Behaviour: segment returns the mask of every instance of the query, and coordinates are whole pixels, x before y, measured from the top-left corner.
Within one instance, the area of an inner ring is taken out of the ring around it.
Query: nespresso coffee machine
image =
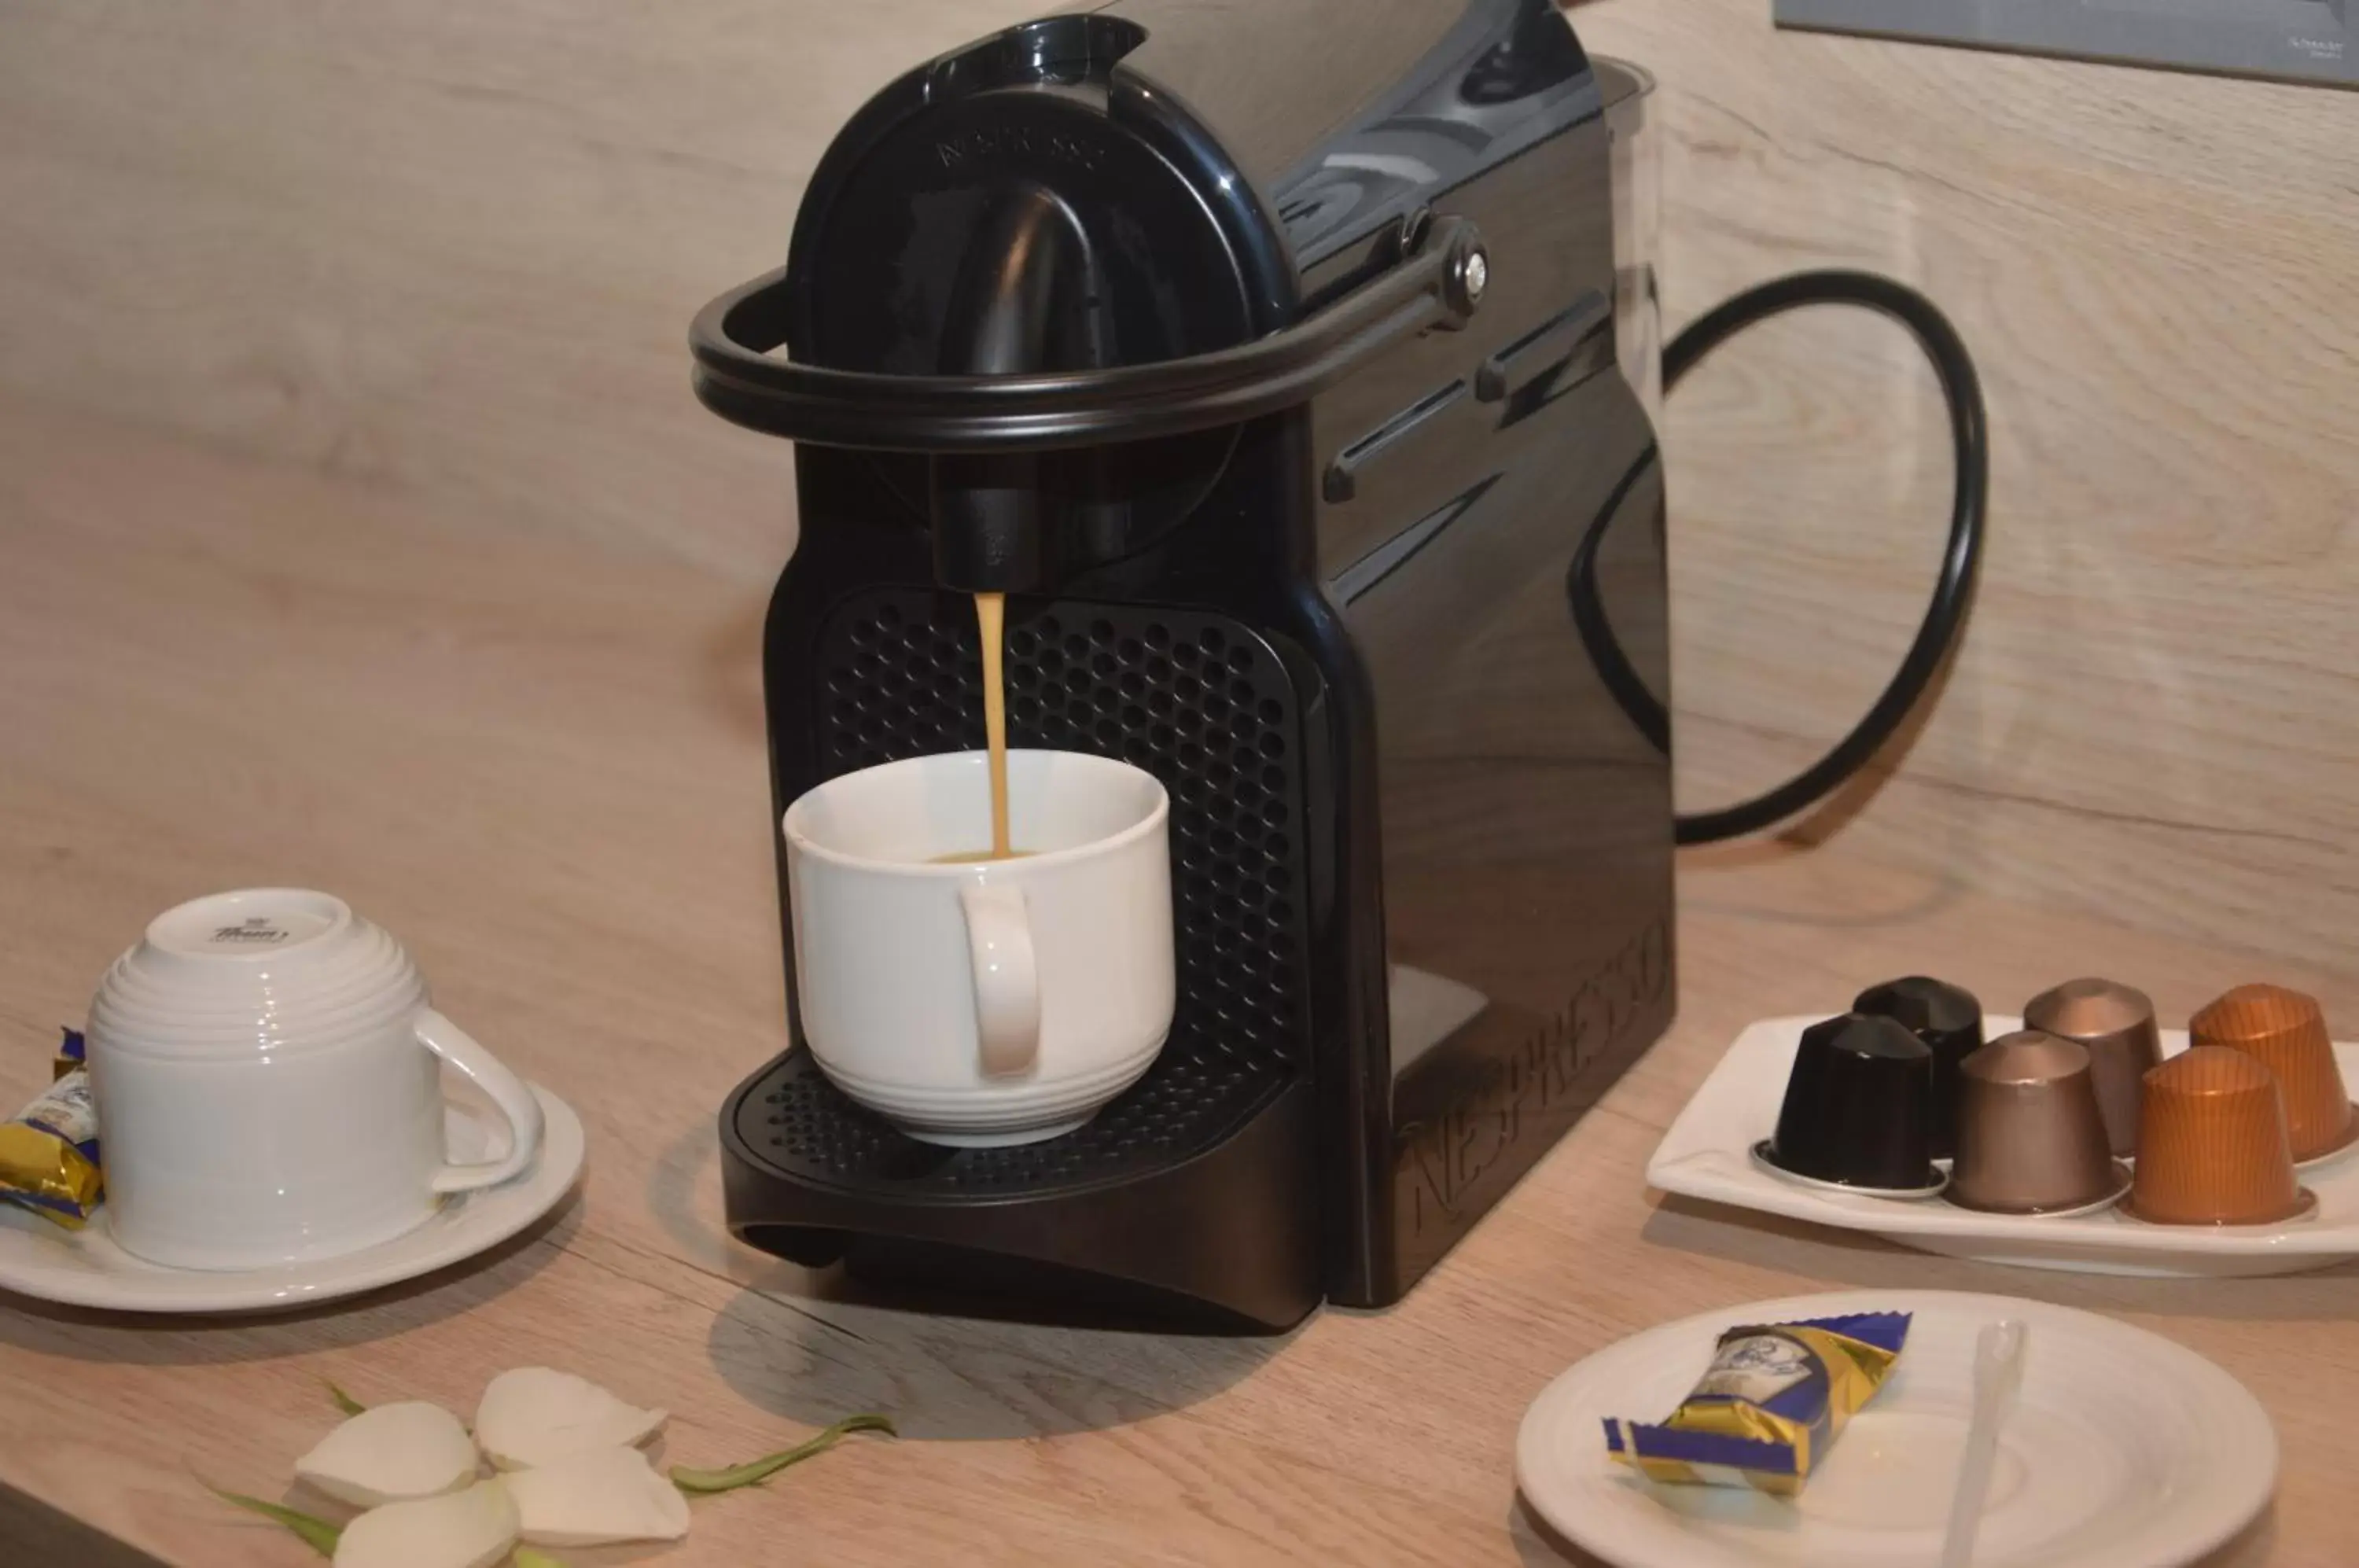
[[[1650,342],[1643,267],[1617,267],[1614,170],[1638,80],[1587,55],[1549,0],[1126,0],[1016,27],[917,68],[879,93],[842,130],[810,180],[785,267],[713,301],[693,328],[697,395],[724,419],[795,441],[801,538],[771,601],[764,653],[775,806],[842,771],[984,742],[973,590],[1007,592],[1010,744],[1114,755],[1151,771],[1169,789],[1180,998],[1169,1042],[1147,1078],[1079,1131],[1015,1149],[943,1149],[901,1136],[834,1090],[799,1040],[734,1092],[721,1116],[728,1224],[746,1242],[794,1259],[1014,1298],[1172,1308],[1275,1330],[1326,1301],[1381,1306],[1406,1293],[1664,1029],[1673,1011],[1672,809],[1667,753],[1613,696],[1616,682],[1669,688],[1663,497],[1655,434],[1615,343]]]

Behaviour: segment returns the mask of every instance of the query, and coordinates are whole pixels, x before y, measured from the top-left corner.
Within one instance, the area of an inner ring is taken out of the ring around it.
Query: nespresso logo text
[[[1665,997],[1670,982],[1669,933],[1667,920],[1650,922],[1582,985],[1558,1013],[1510,1051],[1484,1064],[1482,1078],[1444,1115],[1420,1127],[1403,1129],[1403,1160],[1412,1164],[1417,1180],[1411,1189],[1412,1231],[1458,1219],[1463,1200],[1521,1138],[1528,1124],[1574,1096],[1585,1070],[1625,1038],[1634,1020]]]
[[[956,168],[971,159],[1010,157],[1042,158],[1095,169],[1103,158],[1103,146],[1068,131],[1053,131],[1027,125],[1012,125],[975,128],[936,142],[935,152],[945,169]]]

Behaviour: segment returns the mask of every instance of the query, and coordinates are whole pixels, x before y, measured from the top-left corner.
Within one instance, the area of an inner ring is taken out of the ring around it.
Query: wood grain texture
[[[833,131],[877,86],[927,57],[1041,7],[1026,0],[862,0],[855,15],[814,0],[689,0],[652,7],[610,0],[428,1],[400,6],[238,0],[195,7],[0,1],[0,385],[514,523],[694,561],[753,579],[773,574],[792,540],[788,449],[706,416],[687,393],[686,325],[707,298],[782,262],[801,184]]]
[[[2359,646],[2340,633],[2359,574],[2346,535],[2359,506],[2359,97],[2327,91],[1771,30],[1762,0],[1603,1],[1578,9],[1584,38],[1657,71],[1669,137],[1665,287],[1674,323],[1748,282],[1806,265],[1873,267],[1924,286],[1955,318],[1981,361],[1994,419],[1993,543],[1980,612],[1939,711],[1882,789],[1840,818],[1875,854],[2016,898],[2121,911],[2192,937],[2258,942],[2333,963],[2359,910],[2359,800],[2341,782],[2359,754]],[[695,0],[653,8],[588,0],[384,7],[229,0],[194,11],[113,0],[0,0],[0,387],[180,434],[503,528],[691,562],[750,584],[770,574],[792,540],[786,449],[705,417],[685,394],[681,331],[697,303],[780,257],[799,185],[834,127],[871,89],[914,60],[1039,7],[1030,0],[874,0],[849,27],[840,6]],[[1670,419],[1681,794],[1694,807],[1761,789],[1810,761],[1864,709],[1913,629],[1936,554],[1949,478],[1938,398],[1906,339],[1890,324],[1821,310],[1760,330],[1681,390]]]
[[[1576,13],[1590,47],[1643,60],[1658,73],[1667,134],[1665,293],[1674,326],[1749,283],[1810,266],[1887,271],[1926,290],[1952,317],[1979,361],[1992,419],[1991,545],[1970,637],[1933,719],[1851,831],[1877,854],[2006,895],[2120,914],[2159,928],[2343,962],[2359,904],[2359,800],[2346,782],[2359,753],[2359,646],[2344,631],[2359,584],[2359,97],[2343,93],[1771,30],[1761,0],[1608,1]],[[1763,328],[1713,357],[1673,398],[1669,424],[1681,799],[1692,808],[1752,793],[1810,762],[1862,713],[1908,643],[1930,587],[1948,508],[1950,456],[1939,396],[1902,329],[1861,313],[1810,310]]]
[[[2006,1272],[1649,1199],[1638,1173],[1660,1129],[1745,1018],[1829,1006],[1889,973],[1936,966],[2006,1007],[2075,969],[2136,979],[2173,1015],[2247,977],[2300,983],[2359,1018],[2344,934],[2356,915],[2352,521],[2359,494],[2359,97],[1768,30],[1759,0],[1584,5],[1584,37],[1657,70],[1670,136],[1666,278],[1674,322],[1755,278],[1810,264],[1876,267],[1929,288],[1982,360],[1995,425],[1994,550],[1970,647],[1914,751],[1828,847],[1707,853],[1682,867],[1680,1026],[1432,1279],[1390,1313],[1326,1312],[1282,1342],[1109,1336],[919,1315],[857,1301],[721,1234],[713,1109],[777,1040],[779,989],[756,656],[764,586],[792,536],[785,450],[705,417],[686,396],[682,328],[697,303],[781,256],[797,189],[832,127],[891,72],[1038,4],[868,0],[854,28],[817,4],[143,5],[0,0],[0,1100],[30,1092],[50,1036],[150,912],[202,889],[274,880],[334,887],[408,939],[452,1014],[582,1111],[592,1165],[579,1205],[484,1263],[353,1305],[287,1319],[130,1323],[0,1300],[0,1432],[40,1422],[56,1442],[0,1446],[0,1484],[173,1564],[301,1564],[302,1548],[213,1504],[190,1475],[266,1491],[332,1419],[316,1380],[467,1406],[495,1370],[546,1359],[679,1410],[669,1451],[690,1463],[742,1459],[859,1407],[892,1408],[909,1430],[705,1506],[680,1563],[821,1562],[1552,1563],[1560,1560],[1513,1504],[1508,1454],[1523,1404],[1567,1362],[1670,1313],[1819,1287],[1957,1285],[2098,1307],[2218,1358],[2271,1409],[2288,1459],[2276,1516],[2222,1561],[2328,1564],[2359,1558],[2348,1493],[2359,1371],[2351,1269],[2283,1281],[2172,1284]],[[1790,772],[1858,712],[1913,626],[1947,483],[1932,388],[1892,328],[1817,312],[1734,346],[1680,393],[1670,422],[1683,793],[1699,805]],[[22,1502],[0,1508],[0,1553],[73,1549]]]
[[[321,1377],[368,1400],[422,1396],[465,1410],[495,1371],[531,1361],[577,1368],[674,1414],[669,1454],[707,1464],[765,1453],[854,1409],[893,1410],[906,1438],[853,1443],[754,1493],[702,1502],[679,1565],[766,1561],[789,1538],[797,1559],[864,1568],[920,1563],[1549,1564],[1560,1556],[1514,1504],[1510,1451],[1523,1406],[1571,1359],[1668,1315],[1814,1288],[1888,1285],[2001,1290],[2093,1307],[2155,1328],[2217,1359],[2256,1391],[2285,1438],[2286,1473],[2273,1521],[2219,1561],[2329,1563],[2359,1554],[2359,1519],[2345,1506],[2359,1375],[2353,1268],[2275,1282],[2168,1283],[1997,1270],[1799,1228],[1766,1228],[1650,1197],[1639,1171],[1675,1110],[1747,1018],[1832,1006],[1879,976],[1934,965],[2009,1007],[2071,966],[2135,978],[2174,1017],[2256,973],[2315,987],[2341,1018],[2359,1017],[2359,979],[1998,900],[1834,846],[1706,852],[1684,867],[1680,1024],[1406,1303],[1386,1312],[1327,1312],[1278,1340],[1125,1335],[928,1315],[880,1304],[730,1243],[722,1231],[713,1112],[727,1087],[776,1047],[779,988],[753,650],[760,590],[624,551],[483,529],[463,514],[13,402],[0,405],[0,1100],[32,1091],[58,1021],[79,1018],[96,975],[155,909],[208,887],[283,880],[335,887],[410,942],[451,1014],[582,1112],[591,1156],[580,1203],[487,1259],[344,1306],[280,1318],[126,1321],[0,1298],[0,1429],[52,1435],[0,1445],[0,1485],[174,1565],[299,1568],[305,1549],[206,1497],[194,1477],[268,1494],[333,1418]],[[567,1552],[582,1568],[646,1554]]]

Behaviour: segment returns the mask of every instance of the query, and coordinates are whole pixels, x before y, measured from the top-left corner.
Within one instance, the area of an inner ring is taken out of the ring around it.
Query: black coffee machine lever
[[[1429,328],[1462,326],[1478,308],[1489,278],[1489,260],[1474,223],[1461,217],[1405,220],[1401,260],[1300,322],[1234,347],[1177,359],[1085,370],[1022,375],[911,376],[846,370],[767,357],[789,336],[789,269],[782,267],[716,298],[697,315],[690,331],[696,395],[708,408],[741,427],[819,445],[882,451],[953,452],[1038,451],[1153,439],[1227,425],[1295,407],[1341,382],[1379,353]]]

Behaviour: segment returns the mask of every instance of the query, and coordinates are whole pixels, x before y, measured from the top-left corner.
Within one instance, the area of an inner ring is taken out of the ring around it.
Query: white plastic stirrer
[[[1952,1501],[1939,1568],[1969,1568],[1978,1527],[1993,1474],[1999,1435],[2021,1385],[2027,1329],[2020,1320],[2006,1319],[1985,1325],[1978,1335],[1974,1358],[1973,1415]]]

